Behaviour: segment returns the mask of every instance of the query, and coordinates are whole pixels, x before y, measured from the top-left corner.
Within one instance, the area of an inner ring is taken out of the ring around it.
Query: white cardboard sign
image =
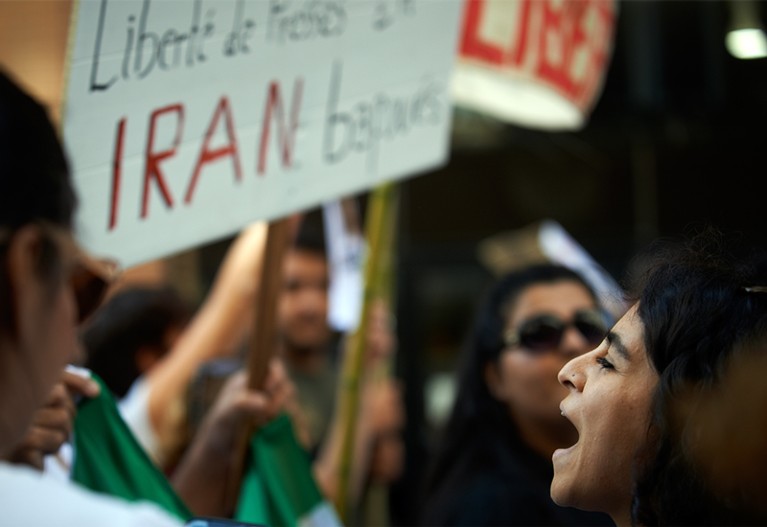
[[[115,257],[127,266],[166,255],[232,233],[254,220],[274,218],[436,166],[447,158],[451,117],[449,81],[454,59],[462,2],[455,0],[82,0],[75,6],[64,117],[64,136],[80,201],[77,226],[81,242],[93,253]]]

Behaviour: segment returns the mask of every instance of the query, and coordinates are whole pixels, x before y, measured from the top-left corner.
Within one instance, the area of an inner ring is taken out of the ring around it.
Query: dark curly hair
[[[637,469],[632,515],[634,523],[642,525],[722,525],[764,523],[767,518],[755,516],[755,510],[737,495],[718,492],[694,455],[696,444],[701,441],[698,416],[695,406],[720,385],[733,360],[745,344],[767,335],[767,292],[751,287],[767,285],[763,256],[754,253],[748,259],[731,257],[722,234],[709,229],[680,248],[666,246],[658,252],[640,282],[641,292],[638,296],[638,313],[644,325],[644,342],[648,356],[660,379],[654,398],[648,445],[639,458],[649,461]]]

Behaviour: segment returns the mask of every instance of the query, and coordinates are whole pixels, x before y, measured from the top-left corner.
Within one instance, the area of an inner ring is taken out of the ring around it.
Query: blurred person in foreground
[[[580,276],[567,268],[551,264],[541,264],[507,274],[495,286],[478,314],[473,333],[460,370],[456,400],[430,473],[422,519],[423,525],[592,525],[609,524],[608,517],[557,506],[548,495],[553,473],[550,458],[555,449],[572,443],[577,436],[571,424],[560,415],[559,403],[566,392],[557,382],[556,375],[565,363],[597,346],[607,332],[604,317],[593,291]]]
[[[43,108],[0,72],[0,257],[0,405],[0,504],[5,522],[22,525],[103,525],[106,518],[110,525],[179,526],[179,521],[149,503],[132,504],[89,491],[41,472],[45,455],[57,453],[72,431],[75,408],[73,396],[100,397],[99,385],[81,373],[65,370],[65,366],[83,359],[76,328],[93,313],[107,284],[101,271],[77,246],[71,228],[76,202],[63,149]],[[271,365],[265,393],[246,390],[244,374],[231,378],[179,467],[174,482],[177,491],[196,514],[221,516],[225,514],[223,492],[229,479],[230,454],[237,440],[238,425],[248,418],[260,426],[278,414],[289,397],[292,388],[279,364]],[[206,336],[215,337],[215,332],[205,331]]]
[[[78,309],[71,280],[80,267],[80,257],[72,231],[72,220],[76,202],[63,149],[43,108],[24,93],[4,74],[0,73],[0,406],[0,458],[7,459],[23,443],[25,436],[34,425],[36,411],[45,405],[66,364],[77,359],[79,352],[77,337]],[[106,517],[112,525],[172,526],[180,523],[152,505],[127,503],[91,493],[46,477],[28,467],[12,465],[4,461],[0,463],[0,505],[4,522],[17,525],[103,525]]]

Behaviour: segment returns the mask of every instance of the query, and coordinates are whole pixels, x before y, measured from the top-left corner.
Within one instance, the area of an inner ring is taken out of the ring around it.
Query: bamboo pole
[[[284,257],[291,239],[291,221],[288,217],[270,222],[268,228],[263,260],[258,283],[253,328],[250,349],[246,366],[248,374],[247,385],[249,389],[262,390],[268,374],[270,364],[278,347],[277,314],[277,304],[282,284],[282,270]],[[243,474],[248,445],[254,430],[254,424],[250,423],[242,428],[233,456],[233,461],[226,493],[228,510],[233,511],[236,505]]]
[[[383,300],[390,313],[394,310],[396,300],[394,263],[396,259],[396,249],[397,245],[396,230],[399,213],[399,186],[393,184],[388,200],[385,216],[383,220],[383,232],[380,269],[377,277],[374,282],[374,289],[372,298]],[[391,374],[393,354],[381,367],[376,377],[387,377]],[[395,330],[394,325],[390,329]]]
[[[396,230],[399,213],[399,185],[393,187],[383,222],[383,233],[380,269],[374,283],[373,299],[381,299],[390,316],[394,308],[396,302],[395,281],[395,267],[397,245]],[[361,498],[360,505],[365,508],[359,512],[363,515],[358,517],[363,525],[373,522],[389,522],[388,508],[389,496],[389,485],[370,481],[369,486],[364,489]],[[378,361],[375,369],[370,373],[372,382],[379,384],[390,382],[394,366],[394,352],[383,361]],[[396,321],[387,320],[389,331],[396,332]],[[366,514],[373,514],[368,518]]]
[[[347,523],[349,511],[349,500],[351,465],[360,395],[360,380],[365,352],[365,344],[368,327],[370,308],[378,288],[382,281],[380,275],[382,267],[381,257],[386,237],[386,220],[391,214],[394,187],[392,183],[385,183],[374,190],[369,203],[365,229],[368,243],[368,252],[365,264],[363,304],[358,327],[348,340],[343,362],[341,391],[339,401],[339,409],[342,421],[342,437],[338,479],[338,486],[335,507],[343,523]]]

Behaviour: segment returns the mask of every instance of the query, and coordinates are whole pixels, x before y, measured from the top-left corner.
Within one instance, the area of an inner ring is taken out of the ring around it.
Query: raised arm
[[[243,340],[250,326],[262,261],[267,225],[260,223],[248,228],[241,233],[229,250],[205,301],[173,348],[148,375],[149,396],[148,401],[148,414],[153,430],[160,436],[175,428],[175,412],[191,379],[201,364],[212,359],[232,354]]]

